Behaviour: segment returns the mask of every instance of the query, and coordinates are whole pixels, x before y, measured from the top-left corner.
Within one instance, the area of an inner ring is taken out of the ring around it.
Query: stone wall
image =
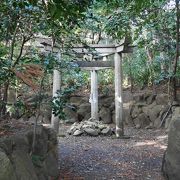
[[[124,110],[125,124],[131,126],[133,126],[137,128],[158,128],[161,124],[161,122],[169,107],[169,99],[167,94],[160,94],[154,95],[150,93],[141,93],[139,94],[132,95],[128,94],[128,101],[126,97],[125,98],[124,105]],[[67,122],[71,122],[72,123],[80,121],[88,120],[90,118],[91,114],[91,106],[89,102],[88,101],[88,97],[82,97],[78,96],[80,97],[71,97],[69,101],[68,106],[64,110],[67,116]],[[103,97],[99,97],[99,117],[102,122],[106,124],[107,124],[114,122],[115,124],[115,108],[114,97],[112,96],[106,97],[108,96],[101,96]],[[166,118],[166,124],[165,125],[167,129],[169,126],[170,120],[171,122],[173,107],[172,110]],[[126,96],[126,94],[123,95]]]
[[[33,128],[28,129],[23,132],[16,133],[15,135],[1,138],[0,141],[0,180],[45,180],[53,178],[57,178],[59,173],[58,168],[57,145],[57,138],[55,133],[52,129],[48,127],[38,126],[36,136],[36,143],[33,155],[30,154],[32,145],[33,133]]]

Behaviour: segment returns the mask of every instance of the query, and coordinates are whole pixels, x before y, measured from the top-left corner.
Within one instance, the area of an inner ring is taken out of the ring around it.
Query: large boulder
[[[78,116],[78,120],[80,121],[83,120],[86,115],[91,112],[91,107],[90,103],[84,103],[86,104],[81,104],[79,107],[79,108],[77,112]]]
[[[99,113],[99,117],[102,121],[102,122],[106,124],[110,124],[112,122],[111,113],[110,109],[105,107],[102,107]]]
[[[35,170],[31,159],[28,153],[27,153],[22,150],[15,150],[17,151],[13,151],[12,155],[12,159],[13,163],[16,168],[16,172],[18,180],[25,180],[23,179],[30,180],[38,180],[38,178],[35,172]]]
[[[114,97],[110,97],[105,96],[101,97],[99,99],[99,105],[101,106],[108,107],[109,108],[114,101]]]
[[[66,116],[66,119],[69,121],[67,122],[73,123],[77,121],[78,120],[77,116],[76,109],[75,109],[72,107],[66,107],[65,109],[64,107],[64,112]]]
[[[154,122],[158,117],[160,113],[164,107],[165,106],[159,105],[154,106],[151,110],[148,111],[148,115],[151,121]]]
[[[72,96],[69,100],[69,101],[71,105],[80,106],[80,105],[88,102],[88,98],[87,97],[77,96]]]
[[[17,180],[17,178],[15,174],[15,172],[13,168],[13,166],[10,160],[6,154],[1,148],[0,150],[0,179],[3,180]]]
[[[133,120],[136,127],[137,128],[142,128],[147,127],[150,123],[150,121],[148,117],[143,113],[141,113],[138,117]]]
[[[144,94],[136,94],[134,95],[133,96],[133,100],[136,102],[140,102],[144,100]]]
[[[100,131],[97,129],[91,127],[88,127],[84,128],[84,130],[88,135],[93,136],[98,136],[98,135]]]
[[[29,126],[24,130],[16,133],[16,135],[11,136],[7,136],[0,139],[0,180],[44,180],[53,178],[57,178],[59,174],[58,166],[57,151],[57,138],[56,134],[52,128],[48,127],[44,127],[38,125],[36,131],[36,141],[33,153],[31,153],[32,148],[33,132],[33,128]]]
[[[159,105],[167,105],[169,101],[169,97],[168,94],[158,94],[156,97],[156,103]]]
[[[124,103],[123,106],[123,110],[125,121],[126,124],[129,125],[133,126],[134,125],[133,122],[131,115],[132,105],[132,101],[128,102],[130,103]]]
[[[140,113],[141,115],[142,111],[142,108],[136,105],[134,106],[133,106],[131,114],[131,116],[133,119],[138,117]]]
[[[147,104],[150,105],[148,104],[152,104],[156,97],[156,95],[152,94],[148,95],[147,95],[145,99]]]
[[[175,120],[176,122],[176,118],[177,120],[180,116],[180,107],[174,107],[173,106],[172,111],[171,119],[167,120],[166,118],[167,123],[166,121],[166,127],[170,129],[172,123],[173,124]]]
[[[179,180],[180,178],[180,155],[179,157],[180,151],[180,113],[179,116],[175,119],[174,120],[171,124],[170,129],[168,135],[168,145],[167,150],[165,154],[162,169],[166,177],[170,180]]]

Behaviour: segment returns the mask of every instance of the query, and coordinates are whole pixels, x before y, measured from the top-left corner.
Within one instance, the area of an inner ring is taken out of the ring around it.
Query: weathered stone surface
[[[137,95],[133,95],[133,99],[135,102],[139,102],[144,100],[144,95],[142,94],[135,94]]]
[[[35,172],[35,170],[31,159],[28,153],[27,153],[23,151],[17,150],[18,151],[13,151],[12,155],[12,159],[13,163],[16,168],[17,179],[20,180],[25,180],[23,179],[30,180],[38,180],[38,178]]]
[[[169,101],[169,97],[168,94],[158,94],[156,97],[156,103],[159,105],[167,105]]]
[[[80,96],[73,96],[75,97],[71,97],[69,101],[72,105],[80,106],[81,104],[86,103],[88,102],[88,98]]]
[[[91,112],[87,113],[83,119],[84,120],[82,121],[87,120],[91,117],[91,113],[89,113]]]
[[[136,127],[137,128],[138,127],[139,128],[143,128],[149,125],[150,123],[149,118],[143,113],[141,113],[138,117],[133,120]]]
[[[78,116],[78,120],[80,121],[84,119],[84,118],[87,114],[88,113],[92,112],[91,111],[91,105],[88,103],[84,103],[86,104],[82,104],[79,106],[79,110],[77,112]]]
[[[54,179],[52,178],[57,178],[59,175],[58,164],[58,160],[56,152],[51,151],[51,152],[48,153],[44,163],[45,163],[45,167],[46,167],[45,169],[47,174],[49,178]]]
[[[135,128],[136,126],[136,129],[140,129],[141,127],[141,125],[140,124],[136,124]]]
[[[153,127],[153,123],[151,121],[149,125],[144,128],[146,129],[152,129]]]
[[[98,127],[101,131],[102,130],[104,129],[108,127],[102,124],[99,124]]]
[[[43,122],[43,116],[41,115],[39,115],[38,120],[39,122]]]
[[[24,151],[24,152],[29,153],[30,149],[29,148],[29,144],[28,140],[26,136],[22,136],[21,134],[19,135],[14,136],[10,139],[12,139],[13,147],[13,149]]]
[[[35,116],[31,116],[28,120],[28,122],[32,123],[33,125],[35,123],[36,117]]]
[[[142,111],[142,108],[138,108],[138,106],[135,106],[132,111],[131,116],[133,118],[134,118],[138,117],[139,113],[140,115]]]
[[[153,125],[155,128],[159,128],[161,123],[161,119],[159,117],[155,119],[153,123]]]
[[[18,180],[15,174],[15,172],[13,168],[13,166],[10,160],[3,150],[1,148],[0,150],[0,180]]]
[[[133,123],[132,118],[130,114],[131,114],[132,102],[128,102],[130,103],[125,103],[123,104],[123,108],[124,112],[123,110],[125,121],[125,122],[127,125],[131,125],[132,127]]]
[[[108,108],[112,111],[116,110],[115,109],[115,102],[112,102],[111,106]]]
[[[148,111],[148,115],[151,121],[154,122],[156,120],[164,106],[160,105],[158,105],[154,106],[151,110]]]
[[[77,121],[78,120],[76,110],[75,110],[70,107],[66,107],[65,109],[64,107],[64,112],[66,116],[66,118],[69,122],[73,123]]]
[[[84,130],[88,135],[93,136],[98,136],[99,132],[98,129],[89,128],[85,128]]]
[[[149,116],[149,111],[151,111],[150,107],[148,106],[144,106],[143,108],[142,106],[142,111],[145,115],[146,113],[146,116]]]
[[[179,180],[180,178],[180,155],[179,157],[180,151],[180,117],[179,117],[173,121],[170,128],[168,135],[168,145],[167,150],[165,154],[163,165],[163,171],[166,176],[170,180]]]
[[[104,124],[100,121],[95,120],[90,118],[89,120],[83,121],[79,123],[74,123],[67,132],[71,135],[78,136],[82,134],[86,135],[95,136],[99,135],[102,130],[104,130],[104,131],[102,132],[105,132],[100,134],[105,135],[109,135],[111,128],[105,124]],[[105,130],[103,129],[107,129]],[[106,132],[107,131],[109,132]]]
[[[101,134],[106,135],[111,135],[112,132],[110,127],[108,127],[104,128],[101,132]]]
[[[151,104],[152,104],[156,97],[156,95],[152,95],[154,94],[150,95],[151,96],[147,97],[146,101],[148,105]]]
[[[58,161],[56,156],[57,154],[56,150],[57,148],[57,140],[56,133],[52,129],[48,127],[38,126],[37,129],[35,148],[35,150],[32,156],[30,154],[32,147],[33,129],[28,129],[28,131],[21,132],[17,135],[4,138],[1,138],[0,143],[0,180],[38,180],[44,180],[51,179],[51,176],[55,178],[58,173],[58,167],[57,165]],[[7,172],[2,168],[4,167],[8,170]]]
[[[48,149],[48,135],[44,129],[44,127],[42,126],[38,126],[36,129],[36,141],[34,151],[35,154],[40,156],[44,156],[46,153]],[[32,146],[33,132],[31,131],[27,133],[28,140],[30,144],[30,146]]]
[[[76,121],[70,128],[67,132],[69,134],[73,134],[76,130],[81,128],[82,124],[78,124]]]
[[[116,124],[115,113],[115,111],[113,111],[112,114],[112,121],[115,125]]]
[[[102,121],[103,123],[108,124],[112,122],[111,116],[111,112],[109,108],[103,107],[102,107],[99,113],[99,117]]]
[[[171,124],[173,124],[175,120],[176,121],[179,117],[180,119],[180,107],[174,107],[172,114],[172,117],[170,121],[169,120],[169,125],[166,126],[171,127]]]
[[[106,96],[99,98],[99,102],[100,106],[102,105],[103,106],[109,108],[114,101],[114,97],[109,97]]]
[[[4,152],[8,155],[12,153],[13,147],[13,143],[12,138],[4,137],[5,138],[0,138],[0,148],[4,150]]]
[[[79,130],[75,130],[75,133],[74,131],[73,136],[79,136],[84,133],[82,132],[84,131]]]

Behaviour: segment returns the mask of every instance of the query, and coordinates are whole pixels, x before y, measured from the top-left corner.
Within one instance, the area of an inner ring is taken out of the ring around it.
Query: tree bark
[[[6,108],[8,96],[9,82],[9,81],[5,83],[3,91],[2,103],[1,108],[1,116],[4,116],[6,113]]]
[[[175,78],[176,74],[177,68],[177,63],[179,59],[179,37],[180,39],[179,35],[180,37],[179,28],[180,28],[179,23],[180,17],[179,4],[179,0],[176,0],[176,19],[177,17],[176,22],[176,54],[173,65],[173,77],[172,81],[173,91],[173,100],[177,100],[176,85],[176,76]]]

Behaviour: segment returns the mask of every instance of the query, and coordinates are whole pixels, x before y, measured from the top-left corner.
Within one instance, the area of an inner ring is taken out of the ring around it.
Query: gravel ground
[[[130,136],[130,139],[116,139],[112,137],[93,137],[85,136],[75,137],[67,135],[64,137],[59,137],[59,159],[60,175],[59,180],[122,180],[164,180],[161,174],[161,165],[163,154],[166,148],[167,142],[167,135],[164,130],[139,130],[132,128],[128,127],[124,130],[126,135]],[[68,126],[63,125],[61,128],[61,132],[63,133],[67,130]]]

